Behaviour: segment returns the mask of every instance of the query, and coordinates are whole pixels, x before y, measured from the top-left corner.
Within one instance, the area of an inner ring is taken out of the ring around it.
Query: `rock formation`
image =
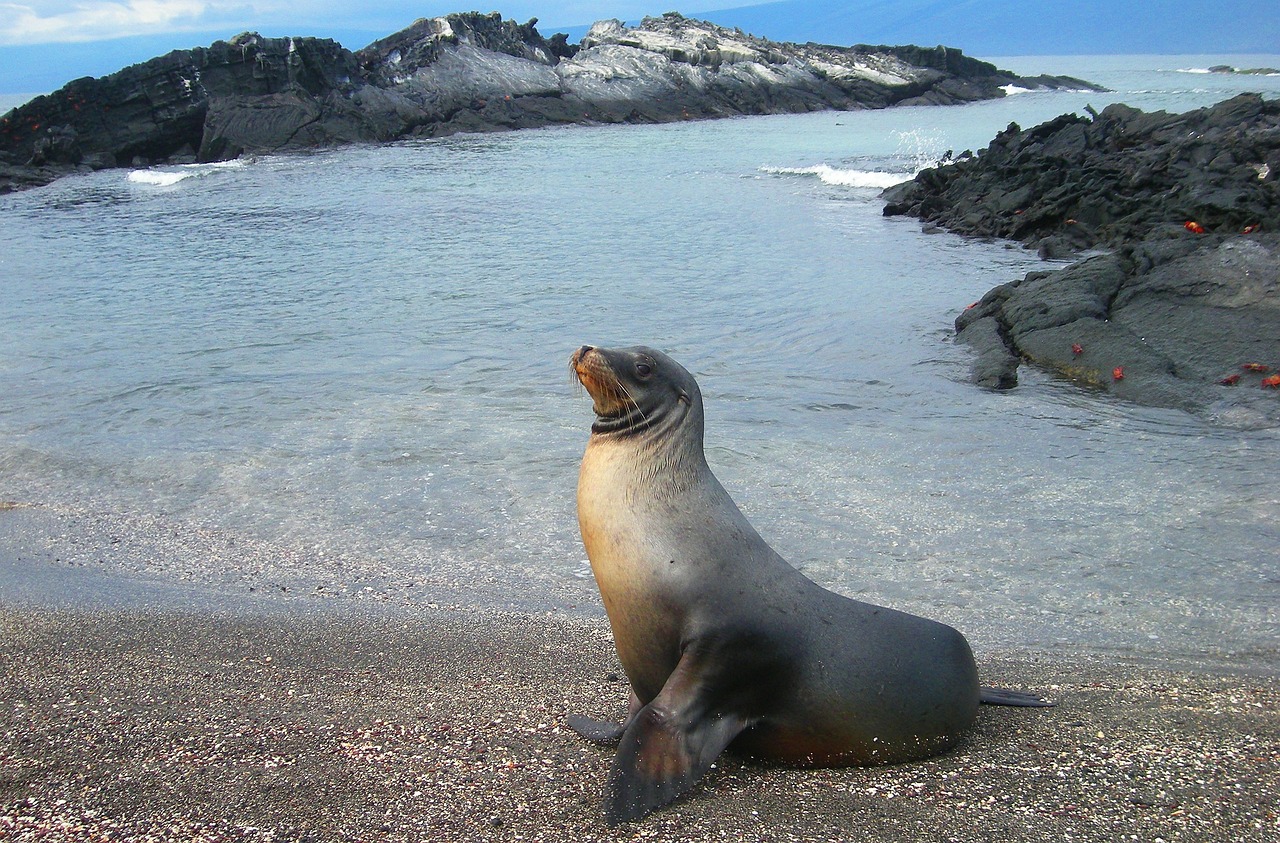
[[[1117,103],[1091,119],[1068,113],[1025,132],[1013,123],[976,156],[967,153],[951,164],[922,171],[915,179],[885,191],[885,215],[909,214],[963,234],[1014,239],[1038,247],[1045,257],[1065,256],[1084,249],[1133,242],[1166,230],[1185,235],[1184,226],[1189,220],[1207,231],[1235,232],[1280,215],[1280,103],[1246,93],[1213,106],[1181,114],[1148,113]]]
[[[1274,422],[1280,415],[1280,353],[1280,104],[1249,93],[1188,114],[1146,113],[1118,104],[1088,119],[1068,114],[1024,132],[1012,125],[979,154],[920,173],[914,181],[886,190],[886,214],[908,213],[962,234],[1019,239],[1049,256],[1064,256],[1090,249],[1107,251],[1057,271],[1039,271],[990,291],[956,320],[958,336],[978,351],[973,379],[995,389],[1015,386],[1019,361],[1028,360],[1075,380],[1145,404],[1196,409],[1247,404]]]
[[[568,45],[563,35],[544,40],[532,22],[521,25],[492,14],[469,13],[424,20],[353,53],[333,41],[313,38],[264,38],[250,32],[209,47],[176,51],[102,78],[81,78],[0,117],[0,192],[42,184],[76,170],[229,159],[245,154],[470,131],[494,131],[563,123],[668,121],[736,115],[883,107],[898,104],[952,104],[1003,96],[1002,86],[1093,87],[1079,80],[1054,77],[1021,78],[947,48],[798,45],[772,42],[670,13],[630,28],[614,20],[597,23],[579,45]]]

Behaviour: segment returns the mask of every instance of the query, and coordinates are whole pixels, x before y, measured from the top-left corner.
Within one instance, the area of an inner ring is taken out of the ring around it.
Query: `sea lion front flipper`
[[[728,744],[751,723],[747,718],[729,712],[714,710],[710,704],[710,685],[693,664],[694,658],[687,652],[658,695],[638,712],[625,729],[612,767],[605,803],[606,818],[610,825],[638,819],[687,791],[707,770]]]

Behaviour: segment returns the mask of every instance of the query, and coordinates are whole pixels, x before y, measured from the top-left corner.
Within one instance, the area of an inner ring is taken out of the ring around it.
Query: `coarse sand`
[[[0,840],[464,840],[1055,841],[1276,841],[1280,836],[1280,687],[1273,673],[1178,667],[1075,651],[978,654],[984,682],[1037,690],[1058,701],[1056,709],[983,708],[976,726],[957,749],[927,762],[869,769],[804,770],[774,767],[728,754],[690,794],[645,820],[611,829],[602,820],[600,798],[613,752],[585,742],[563,725],[568,712],[621,718],[627,690],[604,619],[457,608],[254,606],[63,608],[0,598]]]

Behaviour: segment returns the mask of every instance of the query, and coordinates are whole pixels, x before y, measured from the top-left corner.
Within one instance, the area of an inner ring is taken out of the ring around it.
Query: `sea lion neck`
[[[591,427],[593,436],[621,439],[630,439],[643,446],[655,447],[665,444],[677,444],[686,448],[693,444],[700,452],[702,445],[702,421],[701,408],[686,404],[678,400],[673,406],[672,402],[647,406],[635,404],[620,414],[598,415]]]

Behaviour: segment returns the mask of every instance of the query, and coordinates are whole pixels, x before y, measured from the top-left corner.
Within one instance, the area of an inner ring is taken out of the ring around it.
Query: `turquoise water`
[[[1002,60],[1020,71],[1071,73],[1118,88],[1116,94],[1026,93],[972,106],[753,118],[663,126],[577,127],[411,142],[203,166],[98,172],[0,199],[0,382],[0,498],[160,522],[273,546],[279,559],[244,575],[304,582],[320,573],[366,583],[425,582],[409,599],[431,600],[431,584],[466,589],[471,582],[531,605],[597,600],[576,530],[573,487],[591,419],[589,400],[570,381],[566,358],[579,344],[648,344],[668,350],[699,376],[707,403],[709,460],[751,520],[785,557],[830,588],[958,624],[980,646],[1078,646],[1275,659],[1280,588],[1280,439],[1274,407],[1260,399],[1195,415],[1127,406],[1027,369],[1018,390],[991,394],[966,383],[969,352],[951,341],[954,315],[990,288],[1043,264],[1021,248],[922,232],[917,221],[882,217],[877,185],[905,177],[948,150],[977,149],[1012,120],[1028,126],[1063,112],[1118,101],[1182,111],[1249,89],[1280,96],[1280,79],[1186,73],[1218,59]],[[248,563],[230,554],[192,575],[218,582]]]

